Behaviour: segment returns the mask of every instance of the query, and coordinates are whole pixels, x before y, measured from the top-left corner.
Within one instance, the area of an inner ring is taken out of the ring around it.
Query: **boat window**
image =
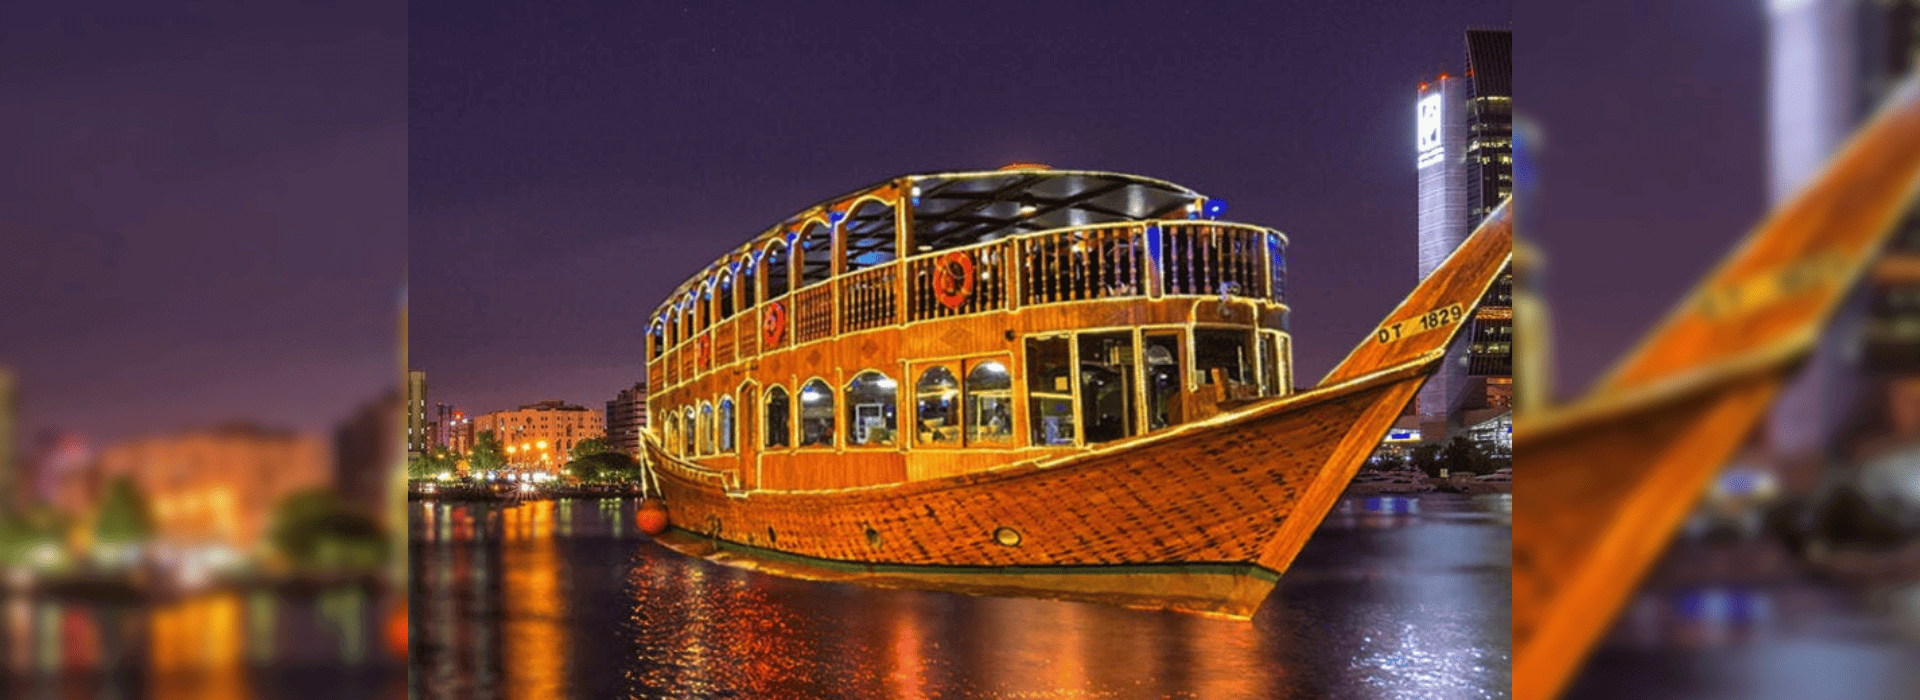
[[[1081,419],[1084,426],[1085,441],[1090,444],[1120,439],[1135,434],[1134,355],[1133,333],[1129,331],[1102,333],[1083,333],[1078,336]]]
[[[659,359],[664,351],[664,344],[663,325],[657,320],[652,326],[649,333],[651,342],[652,353],[653,359]]]
[[[865,371],[856,376],[846,389],[846,402],[848,413],[848,445],[897,445],[897,381],[875,371]]]
[[[1250,384],[1251,372],[1250,332],[1245,330],[1200,328],[1194,330],[1196,370],[1199,374],[1199,384],[1210,384],[1214,383],[1213,370],[1219,368],[1228,380],[1241,384]]]
[[[790,261],[786,244],[782,242],[777,242],[768,248],[765,257],[766,283],[767,288],[766,299],[776,299],[790,291],[791,283]]]
[[[1003,443],[1011,441],[1013,428],[1012,385],[1010,374],[1005,365],[995,360],[975,364],[967,376],[965,387],[966,422],[967,443],[971,445],[985,443]]]
[[[1286,275],[1285,244],[1279,235],[1270,233],[1267,242],[1269,253],[1271,269],[1271,297],[1274,301],[1284,303],[1286,299]]]
[[[714,453],[714,413],[712,404],[706,403],[701,406],[699,438],[701,455],[709,455]]]
[[[719,407],[717,429],[718,433],[719,451],[723,453],[731,453],[736,450],[734,404],[730,398],[723,398]]]
[[[1276,334],[1262,333],[1259,337],[1261,345],[1261,362],[1260,391],[1263,396],[1274,396],[1284,393],[1280,383],[1279,360],[1279,348]]]
[[[1031,444],[1038,446],[1074,445],[1075,440],[1075,419],[1073,407],[1071,358],[1069,342],[1066,337],[1028,338],[1025,343]]]
[[[694,411],[692,407],[688,407],[684,409],[683,428],[683,455],[692,456],[696,454],[696,443],[697,431]]]
[[[731,271],[722,273],[717,286],[717,319],[722,320],[730,318],[735,313],[734,300],[734,281]]]
[[[1143,356],[1148,429],[1155,430],[1179,424],[1184,421],[1182,392],[1181,334],[1175,331],[1146,334]]]
[[[917,427],[917,443],[923,445],[933,444],[958,445],[960,437],[960,424],[958,408],[959,384],[952,372],[946,367],[937,366],[928,369],[922,374],[915,387]]]
[[[701,292],[696,302],[696,310],[697,326],[700,331],[704,331],[710,328],[714,319],[713,310],[713,287],[709,284]]]
[[[766,447],[790,447],[789,433],[790,429],[790,402],[788,393],[782,386],[772,386],[767,391],[765,418]]]
[[[847,268],[849,272],[880,265],[893,260],[897,257],[895,216],[893,208],[878,200],[869,200],[855,209],[844,225],[846,245]]]
[[[678,452],[679,422],[677,412],[669,412],[663,429],[664,446],[668,452]]]
[[[755,257],[749,256],[743,264],[740,280],[741,309],[751,309],[757,302],[757,267]]]
[[[687,340],[700,331],[696,322],[695,297],[690,294],[682,304],[682,314],[684,331],[682,341]]]
[[[816,222],[807,227],[798,240],[797,256],[803,256],[800,262],[802,277],[800,288],[805,288],[831,279],[833,266],[831,233],[827,227]]]
[[[826,382],[816,379],[803,386],[800,395],[800,446],[832,446],[834,438],[834,393]]]

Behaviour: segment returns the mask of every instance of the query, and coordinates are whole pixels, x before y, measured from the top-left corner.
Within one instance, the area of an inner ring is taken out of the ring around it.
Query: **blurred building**
[[[436,402],[429,423],[429,443],[436,449],[448,449],[451,443],[454,426],[457,421],[455,415],[459,412],[449,404]]]
[[[573,446],[584,440],[605,437],[605,415],[601,412],[555,400],[549,400],[526,405],[513,410],[492,412],[478,416],[474,421],[475,434],[492,430],[508,452],[507,461],[511,468],[532,471],[556,472],[566,461]]]
[[[431,443],[427,429],[427,380],[423,371],[409,370],[406,377],[406,400],[405,409],[406,439],[407,453],[409,457],[424,453]]]
[[[475,433],[473,419],[466,416],[463,411],[455,410],[450,418],[446,432],[448,449],[463,455],[470,454],[475,437]]]
[[[1892,426],[1888,413],[1907,406],[1920,407],[1920,208],[1910,211],[1882,255],[1869,270],[1856,294],[1845,304],[1805,367],[1783,394],[1763,431],[1787,489],[1804,491],[1819,482],[1827,455],[1851,459],[1866,446],[1878,443]],[[1826,160],[1920,62],[1920,0],[1775,0],[1769,3],[1769,195],[1772,206],[1788,200],[1822,170]]]
[[[28,504],[51,504],[66,512],[78,512],[90,504],[100,485],[92,452],[84,437],[75,431],[50,428],[39,431],[25,457],[19,461],[19,473],[15,483],[24,502]]]
[[[346,500],[369,513],[382,513],[395,470],[403,470],[405,457],[400,430],[400,414],[405,408],[398,390],[390,390],[386,394],[362,406],[335,429],[331,482],[336,491]]]
[[[245,550],[259,544],[269,528],[273,511],[283,498],[297,491],[330,485],[332,470],[327,447],[321,438],[241,422],[222,426],[140,438],[103,450],[97,462],[99,484],[109,483],[122,475],[129,477],[146,500],[159,538],[181,543],[219,543]]]
[[[605,423],[608,443],[611,448],[636,457],[641,454],[640,435],[647,425],[646,383],[638,382],[619,392],[614,399],[607,402]]]

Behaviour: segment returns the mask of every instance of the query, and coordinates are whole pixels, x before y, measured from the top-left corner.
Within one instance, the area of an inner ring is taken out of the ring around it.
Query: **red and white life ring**
[[[957,309],[967,303],[973,291],[975,284],[974,263],[970,255],[960,251],[952,251],[936,259],[934,267],[933,290],[940,303],[950,309]]]
[[[767,347],[777,346],[783,338],[786,327],[786,313],[782,302],[773,302],[767,306],[763,320],[763,334],[764,342]]]

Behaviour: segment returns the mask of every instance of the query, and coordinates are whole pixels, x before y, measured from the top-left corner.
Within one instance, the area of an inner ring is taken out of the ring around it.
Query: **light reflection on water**
[[[690,559],[655,544],[631,526],[635,502],[614,499],[504,504],[427,502],[414,504],[412,560],[418,621],[414,681],[425,698],[639,697],[1064,698],[1505,697],[1510,680],[1510,526],[1500,500],[1428,493],[1419,497],[1345,501],[1305,549],[1252,624],[1078,603],[894,590],[793,580]]]

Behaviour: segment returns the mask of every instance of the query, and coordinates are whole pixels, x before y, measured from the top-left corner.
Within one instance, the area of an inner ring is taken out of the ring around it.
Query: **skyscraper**
[[[1456,249],[1469,233],[1466,190],[1466,79],[1442,73],[1436,80],[1420,84],[1416,104],[1416,167],[1418,182],[1418,256],[1419,278],[1424,279]],[[1450,431],[1447,421],[1455,397],[1465,383],[1465,349],[1457,344],[1417,397],[1417,408],[1424,438],[1439,439]]]

